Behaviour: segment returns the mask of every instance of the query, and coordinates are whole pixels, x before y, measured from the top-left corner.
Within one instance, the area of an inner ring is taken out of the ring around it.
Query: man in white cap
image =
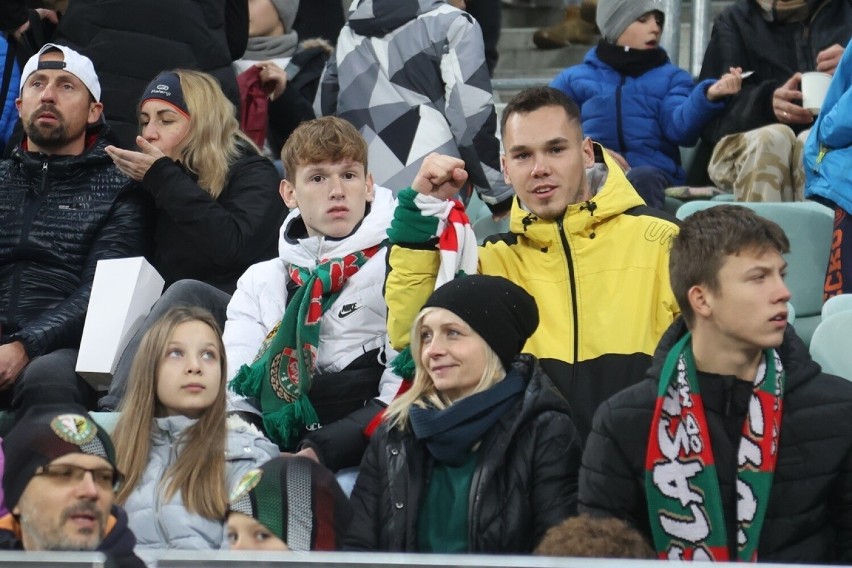
[[[26,137],[9,158],[0,162],[0,338],[0,408],[14,408],[20,416],[31,405],[46,402],[75,402],[93,408],[95,393],[74,371],[96,263],[101,259],[137,256],[144,252],[143,202],[139,192],[132,191],[131,181],[118,171],[104,150],[108,128],[102,122],[101,88],[91,61],[68,47],[48,44],[29,60],[22,71],[20,97],[15,101]]]

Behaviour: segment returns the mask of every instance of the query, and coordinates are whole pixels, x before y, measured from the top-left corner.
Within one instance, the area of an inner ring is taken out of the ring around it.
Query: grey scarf
[[[770,22],[781,23],[790,23],[806,21],[810,14],[810,8],[808,0],[755,0],[761,10],[761,13],[764,19]]]
[[[279,36],[261,37],[249,38],[246,51],[242,59],[261,61],[272,59],[292,56],[296,49],[298,42],[298,36],[297,32],[293,31]]]

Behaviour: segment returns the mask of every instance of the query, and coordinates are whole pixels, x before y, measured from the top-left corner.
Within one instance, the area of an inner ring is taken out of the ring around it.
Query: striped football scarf
[[[390,243],[419,244],[437,240],[440,257],[440,264],[435,284],[436,288],[458,276],[476,273],[478,260],[477,240],[463,205],[459,200],[443,200],[421,194],[410,188],[401,191],[397,197],[397,206],[393,220],[387,234]],[[404,380],[395,396],[398,397],[409,389],[416,369],[409,346],[405,346],[389,364],[393,372]],[[371,436],[385,415],[382,409],[363,430],[366,435]]]
[[[397,195],[398,205],[391,226],[387,231],[390,243],[419,244],[437,239],[440,256],[440,264],[435,284],[435,289],[458,276],[476,273],[478,260],[477,241],[464,207],[460,200],[441,200],[434,197],[421,194],[412,189],[405,189]],[[412,379],[414,374],[414,363],[411,357],[410,350],[407,346],[391,363],[393,370],[404,379]]]
[[[659,559],[729,561],[729,550],[719,484],[708,426],[699,387],[691,344],[691,334],[687,333],[670,351],[663,365],[646,458],[645,486],[654,544]],[[778,454],[785,376],[780,359],[774,350],[766,349],[761,359],[738,450],[737,491],[737,560],[751,562],[757,561],[757,549],[766,512]]]

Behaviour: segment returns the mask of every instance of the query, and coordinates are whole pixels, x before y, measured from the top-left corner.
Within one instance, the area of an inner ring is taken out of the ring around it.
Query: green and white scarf
[[[270,331],[251,366],[243,365],[229,385],[239,395],[259,398],[266,434],[283,449],[291,450],[298,441],[303,429],[313,430],[321,426],[316,412],[308,397],[315,368],[322,315],[334,303],[347,280],[359,270],[381,247],[377,245],[339,258],[323,260],[312,270],[294,266],[290,266],[290,277],[300,286],[286,308],[281,322]]]
[[[687,333],[670,351],[663,365],[646,458],[645,487],[655,549],[660,559],[729,561],[729,549],[719,484],[703,402],[700,394],[691,342],[691,334]],[[764,351],[759,367],[737,454],[737,561],[757,561],[757,549],[766,512],[778,454],[785,376],[779,356],[773,349]]]

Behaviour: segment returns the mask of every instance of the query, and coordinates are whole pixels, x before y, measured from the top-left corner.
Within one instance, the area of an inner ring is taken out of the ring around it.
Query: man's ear
[[[512,186],[511,181],[508,174],[506,164],[507,159],[505,154],[500,154],[500,165],[504,180],[506,184]]]
[[[585,137],[582,142],[582,147],[584,162],[584,167],[587,169],[593,167],[595,162],[594,150],[592,141],[589,137]]]
[[[368,173],[366,177],[366,197],[367,202],[372,202],[375,197],[375,186],[373,177],[371,173]]]
[[[90,104],[87,123],[91,125],[92,124],[96,124],[100,119],[102,114],[103,106],[102,102],[94,102]]]
[[[287,207],[291,209],[297,208],[298,205],[295,194],[295,187],[288,180],[284,179],[280,182],[279,189],[279,193]]]
[[[712,300],[711,295],[707,289],[700,285],[694,285],[688,290],[687,295],[688,300],[693,311],[696,315],[706,318],[712,316]]]

